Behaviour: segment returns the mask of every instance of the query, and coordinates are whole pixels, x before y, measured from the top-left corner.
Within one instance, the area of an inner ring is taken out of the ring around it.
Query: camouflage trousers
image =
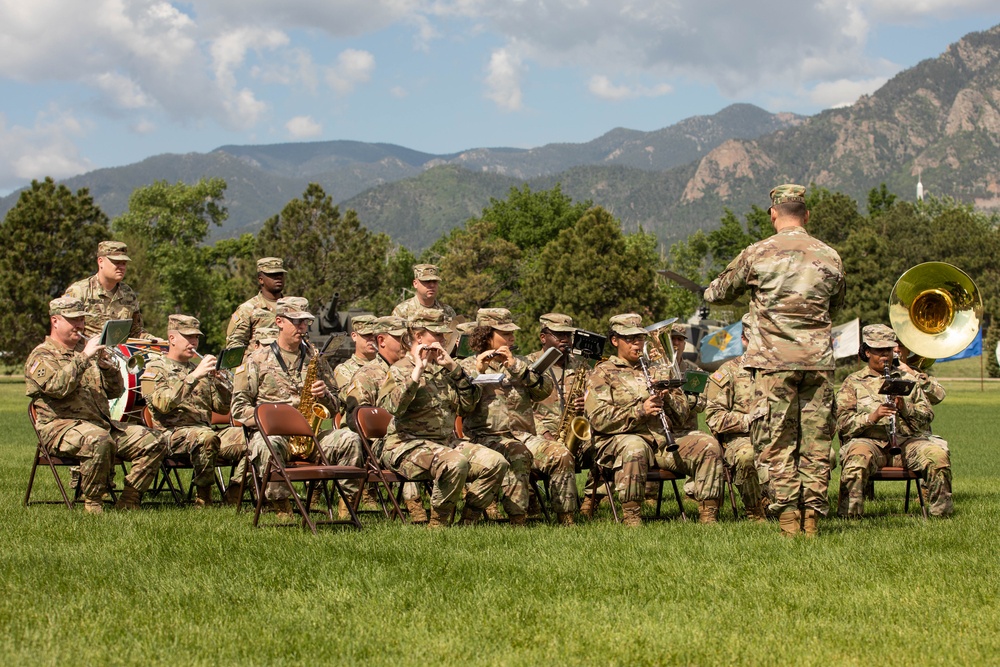
[[[635,434],[620,434],[602,437],[597,444],[596,463],[603,467],[614,471],[615,489],[622,503],[631,502],[642,502],[645,492],[645,487],[648,470],[654,463],[653,450],[649,442]]]
[[[744,508],[748,510],[759,506],[762,496],[762,491],[757,472],[754,449],[748,436],[738,436],[725,444],[724,451],[724,458],[725,462],[733,472],[733,484],[740,494]]]
[[[840,481],[838,505],[838,515],[846,517],[860,517],[864,512],[864,490],[871,475],[880,468],[890,465],[904,467],[921,475],[926,486],[928,510],[932,516],[950,516],[953,511],[950,460],[947,442],[935,436],[910,438],[898,441],[902,451],[901,456],[888,457],[886,442],[865,438],[856,438],[849,441],[841,450],[840,454],[843,466]]]
[[[220,439],[218,433],[208,426],[185,426],[166,431],[168,439],[169,456],[184,454],[189,456],[193,470],[193,476],[192,483],[198,487],[211,486],[214,481],[214,470],[220,447]]]
[[[831,371],[768,371],[757,370],[754,374],[755,401],[766,401],[767,412],[762,419],[755,420],[751,427],[751,437],[757,457],[758,480],[769,489],[772,499],[769,511],[776,513],[803,508],[814,510],[825,517],[829,509],[827,496],[830,476],[830,454],[834,428],[833,410],[834,390]]]
[[[489,449],[466,440],[456,440],[453,447],[430,440],[408,441],[407,446],[415,445],[393,464],[394,455],[391,450],[384,452],[381,458],[384,465],[398,474],[415,481],[433,480],[431,507],[438,511],[449,511],[453,509],[465,490],[465,505],[474,509],[483,510],[493,501],[508,471],[508,464],[501,455]]]
[[[81,462],[79,468],[81,493],[85,499],[99,500],[108,489],[108,480],[116,458],[131,462],[131,468],[125,479],[125,484],[143,492],[149,487],[167,454],[167,445],[165,436],[138,425],[123,425],[122,429],[109,430],[102,425],[74,420],[74,425],[63,433],[53,449],[61,454],[78,458]]]
[[[245,455],[248,449],[244,432],[242,426],[226,427],[217,432],[220,439],[219,452],[216,461],[217,465],[228,464],[236,464],[229,481],[230,485],[234,483],[238,484],[242,478],[246,463]]]
[[[691,431],[682,435],[678,434],[674,435],[678,449],[674,452],[666,452],[664,448],[660,448],[655,455],[654,459],[658,468],[687,476],[684,486],[684,493],[698,501],[722,498],[722,482],[724,477],[723,464],[723,451],[716,439],[710,435],[699,431]]]
[[[323,430],[317,438],[324,454],[332,465],[354,466],[363,467],[364,461],[361,442],[358,435],[346,428]],[[267,468],[270,458],[270,451],[266,445],[260,432],[255,432],[250,445],[251,457],[257,465],[262,475]],[[266,498],[270,500],[279,500],[289,498],[291,493],[286,484],[273,482],[267,485]],[[283,463],[288,461],[288,437],[270,437],[270,443]],[[361,484],[356,480],[340,482],[345,493],[350,496],[358,492]],[[313,461],[319,461],[319,453],[313,453]]]
[[[528,506],[530,493],[530,473],[533,461],[532,453],[521,441],[511,435],[504,436],[492,434],[475,434],[471,437],[475,443],[486,447],[498,453],[508,462],[509,466],[501,487],[503,493],[501,502],[508,517],[526,514]]]
[[[557,513],[575,513],[578,506],[574,457],[560,441],[548,440],[540,436],[526,434],[521,440],[533,456],[532,469],[548,477],[548,488],[553,511]]]

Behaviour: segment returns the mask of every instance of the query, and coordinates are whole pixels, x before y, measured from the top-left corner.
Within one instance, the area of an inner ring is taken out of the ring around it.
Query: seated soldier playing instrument
[[[722,452],[714,438],[697,430],[681,430],[689,421],[690,409],[688,399],[680,387],[650,393],[640,363],[640,358],[647,333],[641,326],[641,315],[630,313],[611,317],[609,338],[617,354],[598,364],[590,375],[585,405],[594,435],[597,463],[614,471],[616,489],[622,501],[625,525],[641,526],[640,512],[648,470],[655,463],[657,467],[692,477],[691,494],[698,503],[700,520],[708,524],[716,522],[721,498]],[[666,417],[679,449],[674,452],[666,452],[666,439],[660,419],[661,411]]]
[[[462,492],[467,489],[461,523],[470,524],[477,522],[498,491],[508,469],[508,462],[494,451],[457,437],[454,430],[457,413],[470,411],[479,399],[480,390],[443,346],[445,335],[451,331],[442,310],[416,309],[403,342],[409,353],[392,365],[379,392],[378,406],[394,415],[383,444],[381,457],[383,464],[398,474],[413,480],[433,480],[429,528],[449,525]]]
[[[286,403],[298,408],[303,391],[303,386],[313,367],[316,379],[305,389],[317,404],[324,405],[332,414],[338,410],[338,397],[330,390],[333,385],[332,372],[328,364],[304,338],[313,317],[308,311],[308,301],[300,297],[283,297],[277,301],[275,323],[279,331],[276,340],[255,350],[246,363],[245,380],[241,380],[242,387],[233,392],[232,417],[254,428],[254,408],[261,403]],[[321,430],[317,437],[323,452],[332,465],[363,466],[363,455],[359,437],[347,428]],[[267,486],[266,495],[281,518],[292,517],[288,488],[282,484],[272,483]],[[250,442],[251,455],[262,471],[266,469],[270,454],[259,431]],[[289,438],[271,436],[270,441],[283,462],[289,458]],[[349,501],[356,504],[360,484],[353,480],[342,483]],[[341,497],[339,511],[341,519],[349,517],[345,499]],[[313,452],[310,460],[318,459],[318,452]]]
[[[198,319],[184,315],[170,315],[168,319],[168,351],[166,355],[149,362],[141,378],[141,387],[156,428],[167,432],[170,454],[188,454],[193,467],[193,483],[196,489],[196,508],[211,505],[215,466],[221,461],[235,463],[244,456],[246,446],[242,427],[229,427],[217,432],[211,425],[212,413],[228,414],[233,390],[216,369],[216,356],[206,354],[196,365],[194,361],[201,333]],[[232,494],[238,493],[238,486],[230,482],[229,501],[235,500]]]
[[[928,436],[934,411],[917,378],[905,372],[901,377],[916,382],[909,396],[886,397],[878,393],[883,384],[886,364],[892,363],[897,342],[895,334],[888,326],[877,324],[863,327],[860,357],[867,362],[867,367],[847,377],[837,395],[836,404],[837,427],[842,444],[840,454],[842,464],[838,508],[839,516],[859,517],[863,514],[865,486],[871,474],[887,465],[902,466],[921,475],[926,483],[929,513],[935,516],[949,516],[953,512],[950,459],[947,443],[939,437]],[[890,450],[890,433],[894,417],[896,442],[902,452],[892,457]]]
[[[107,400],[121,395],[125,388],[120,371],[96,336],[88,340],[83,337],[86,313],[82,301],[73,297],[62,297],[49,302],[50,335],[29,354],[25,367],[26,393],[33,401],[37,416],[36,426],[43,445],[51,453],[74,457],[80,460],[80,487],[86,513],[100,513],[103,509],[101,498],[108,490],[108,478],[116,457],[133,463],[116,506],[120,509],[134,509],[139,507],[141,493],[149,487],[167,452],[165,438],[141,426],[122,424],[111,419]]]
[[[503,505],[512,525],[521,525],[525,522],[531,488],[530,473],[533,468],[550,477],[549,485],[553,508],[561,524],[572,525],[577,505],[574,457],[560,441],[536,436],[532,403],[546,398],[555,391],[552,377],[531,370],[526,359],[513,354],[514,332],[520,328],[513,323],[509,310],[502,308],[488,308],[477,311],[476,325],[471,334],[471,348],[479,354],[461,361],[470,377],[474,378],[483,373],[500,374],[500,382],[483,385],[480,398],[468,415],[463,418],[463,428],[468,439],[497,451],[506,458],[510,466],[503,485]]]
[[[750,424],[756,416],[753,411],[755,402],[753,381],[750,371],[742,365],[742,356],[726,361],[709,379],[707,390],[705,414],[708,427],[717,438],[723,448],[725,461],[735,472],[734,485],[739,490],[748,520],[765,522],[765,503],[756,468],[755,455],[750,436]],[[745,350],[748,338],[745,329],[741,339]],[[744,327],[748,326],[748,318],[744,317]]]

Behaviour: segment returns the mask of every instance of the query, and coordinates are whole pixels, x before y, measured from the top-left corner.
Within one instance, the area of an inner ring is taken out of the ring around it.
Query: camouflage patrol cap
[[[98,246],[97,257],[106,257],[115,261],[132,261],[127,254],[127,246],[125,243],[116,241],[102,241]]]
[[[444,311],[435,309],[425,308],[418,308],[408,322],[409,329],[425,329],[435,333],[448,333],[452,331]]]
[[[359,315],[351,318],[351,323],[352,331],[361,335],[371,335],[375,333],[375,323],[377,319],[374,315]]]
[[[511,314],[509,310],[504,308],[484,308],[477,311],[476,320],[476,325],[482,327],[489,327],[500,331],[511,332],[519,330],[521,328],[513,322]]]
[[[648,331],[641,327],[641,316],[634,313],[614,315],[610,319],[610,328],[612,332],[620,336],[648,335]]]
[[[184,335],[202,335],[200,328],[200,323],[195,317],[186,315],[174,314],[168,317],[168,331],[175,330]]]
[[[279,333],[278,328],[273,326],[264,326],[254,329],[253,340],[263,345],[267,345],[276,340]]]
[[[688,338],[687,328],[684,324],[680,323],[675,323],[670,326],[670,334],[671,338],[676,337]]]
[[[81,300],[74,297],[63,296],[49,301],[49,312],[50,316],[58,315],[67,318],[74,318],[84,316],[88,314]]]
[[[440,281],[440,276],[439,269],[436,265],[428,264],[418,264],[413,267],[414,279],[421,281]]]
[[[406,320],[400,317],[392,316],[386,316],[375,319],[373,323],[373,333],[377,335],[386,334],[394,336],[401,336],[406,333],[407,324]]]
[[[898,342],[894,331],[889,327],[883,324],[866,325],[862,330],[862,341],[870,348],[879,349],[895,347]]]
[[[275,314],[286,319],[314,319],[314,317],[308,310],[309,305],[308,300],[302,297],[284,297],[277,300],[276,310]]]
[[[770,193],[771,203],[771,207],[781,204],[791,202],[804,202],[806,189],[804,186],[793,184],[782,184],[772,189]]]
[[[257,272],[268,274],[277,273],[287,273],[287,270],[283,267],[283,259],[275,257],[265,257],[257,260]]]
[[[541,316],[539,319],[542,329],[547,329],[553,332],[573,332],[577,329],[573,325],[573,321],[571,317],[567,315],[556,313],[548,313]]]

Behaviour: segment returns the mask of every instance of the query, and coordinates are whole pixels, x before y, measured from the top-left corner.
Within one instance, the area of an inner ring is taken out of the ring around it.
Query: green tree
[[[865,219],[858,211],[857,202],[846,195],[813,185],[809,190],[806,197],[806,205],[810,212],[810,217],[806,230],[813,236],[834,247],[843,243],[851,232],[861,226]]]
[[[540,249],[556,237],[559,232],[575,224],[594,204],[589,200],[574,203],[572,198],[562,193],[561,185],[557,183],[551,190],[532,192],[527,183],[520,189],[512,186],[506,200],[490,199],[490,203],[482,212],[481,219],[494,223],[494,234],[526,251]]]
[[[213,350],[222,346],[225,341],[225,332],[228,327],[229,317],[237,307],[258,291],[256,276],[257,242],[254,235],[246,233],[236,238],[221,239],[205,249],[206,263],[210,270],[213,313],[213,321],[221,324],[219,331],[206,341],[209,348]]]
[[[474,317],[477,309],[487,307],[504,307],[514,310],[519,306],[521,298],[519,287],[522,251],[511,242],[497,236],[494,223],[488,220],[473,220],[463,229],[454,230],[448,239],[444,253],[439,262],[442,276],[440,300],[455,309],[456,313]]]
[[[195,185],[157,181],[148,186],[136,189],[129,198],[128,210],[113,221],[112,226],[118,236],[128,244],[131,261],[125,281],[139,294],[146,329],[157,335],[165,336],[168,315],[174,313],[184,313],[199,318],[207,341],[213,345],[222,342],[227,320],[215,307],[210,251],[202,244],[211,225],[220,225],[228,217],[223,202],[226,185],[222,178],[200,179]]]
[[[713,278],[725,268],[731,260],[738,256],[743,249],[773,233],[769,213],[753,204],[751,211],[745,216],[746,224],[742,223],[730,209],[726,208],[719,228],[708,233],[707,242],[712,261],[708,271],[707,279]]]
[[[107,217],[95,204],[87,189],[78,190],[75,194],[63,185],[56,185],[50,177],[41,182],[32,180],[30,188],[21,192],[17,202],[7,214],[0,228],[5,241],[0,248],[0,298],[4,306],[0,315],[0,350],[12,354],[7,361],[22,362],[30,351],[43,340],[49,329],[48,301],[62,295],[70,284],[95,272],[97,244],[110,237]]]
[[[361,299],[358,305],[361,309],[370,311],[380,316],[385,316],[391,313],[396,304],[413,295],[413,273],[412,268],[417,262],[416,258],[410,250],[402,246],[393,246],[388,252],[383,264],[381,286],[377,292]]]

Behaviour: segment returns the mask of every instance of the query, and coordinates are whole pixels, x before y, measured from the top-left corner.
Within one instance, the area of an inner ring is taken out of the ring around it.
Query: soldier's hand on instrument
[[[435,351],[435,358],[437,363],[449,371],[453,370],[456,364],[455,360],[450,356],[445,348],[439,343],[436,342],[429,345],[430,348]]]
[[[869,424],[874,424],[883,418],[895,414],[897,410],[895,405],[882,403],[869,415],[868,420]]]
[[[86,358],[91,359],[100,352],[104,352],[106,348],[105,346],[100,344],[100,336],[92,336],[87,342],[84,348],[83,353]]]
[[[585,397],[581,395],[574,399],[573,403],[573,407],[574,411],[578,414],[582,414],[584,410],[585,406]]]
[[[489,349],[476,356],[476,368],[479,373],[485,373],[489,365],[495,358],[503,356],[499,350]]]
[[[213,355],[206,355],[201,360],[197,366],[189,375],[192,379],[198,379],[214,371],[216,367],[217,361],[216,357]]]
[[[314,398],[323,398],[328,393],[328,389],[326,383],[322,380],[316,380],[310,387],[310,392]]]
[[[502,346],[495,351],[504,358],[502,364],[508,368],[508,369],[513,367],[516,362],[513,351],[507,346]]]
[[[660,396],[654,394],[646,399],[642,404],[641,413],[642,411],[642,416],[658,416],[662,410],[663,400]]]

